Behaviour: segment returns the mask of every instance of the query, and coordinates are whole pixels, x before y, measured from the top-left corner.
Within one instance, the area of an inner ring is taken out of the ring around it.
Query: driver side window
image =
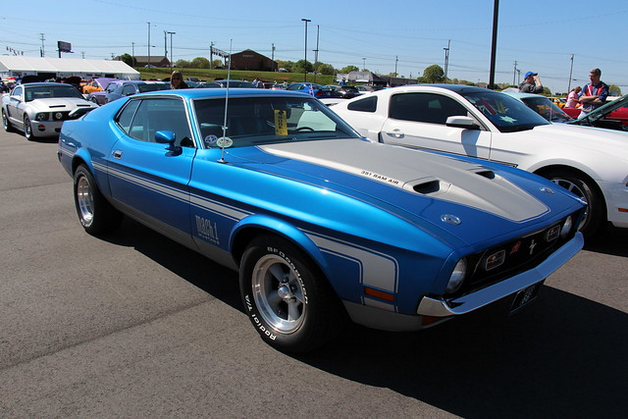
[[[453,99],[442,95],[430,93],[403,93],[392,96],[390,104],[389,116],[394,119],[417,122],[440,124],[444,125],[448,117],[453,116],[467,116],[467,111],[465,107]]]
[[[131,100],[125,107],[119,115],[117,121],[119,126],[131,137],[137,140],[147,142],[155,142],[155,133],[158,131],[171,131],[175,132],[176,138],[175,145],[179,145],[185,147],[194,147],[191,133],[185,111],[184,105],[182,101],[178,99],[146,99],[142,100]]]

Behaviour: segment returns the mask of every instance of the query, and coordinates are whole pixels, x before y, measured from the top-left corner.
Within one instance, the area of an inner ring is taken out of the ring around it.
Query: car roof
[[[74,85],[67,83],[47,82],[34,82],[32,83],[27,83],[16,85],[16,87],[18,86],[33,87],[38,87],[45,86],[43,87],[56,86],[65,86],[74,87]]]
[[[212,88],[210,89],[185,89],[167,90],[144,93],[133,97],[138,97],[157,96],[161,97],[168,96],[177,96],[190,99],[218,97],[225,97],[227,90],[226,88]],[[299,91],[274,90],[254,88],[234,88],[229,90],[229,97],[238,97],[257,96],[261,97],[276,96],[284,97],[289,96],[301,98],[314,98]]]

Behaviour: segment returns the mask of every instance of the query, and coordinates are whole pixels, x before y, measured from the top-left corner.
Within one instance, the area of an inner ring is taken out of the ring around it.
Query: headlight
[[[449,279],[446,289],[446,293],[453,293],[457,291],[463,283],[466,276],[467,266],[466,259],[463,258],[457,263]]]
[[[48,120],[48,113],[37,113],[35,119],[38,121],[43,121]]]
[[[54,114],[54,119],[57,120],[61,120],[63,118],[63,114],[60,112],[58,112]]]
[[[562,238],[563,238],[567,237],[570,233],[572,229],[573,225],[573,220],[572,216],[569,216],[565,221],[561,229],[560,233]]]

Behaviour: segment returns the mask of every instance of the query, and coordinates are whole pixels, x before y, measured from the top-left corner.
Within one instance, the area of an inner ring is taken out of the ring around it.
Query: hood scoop
[[[441,191],[442,188],[440,179],[432,178],[430,179],[424,179],[420,181],[416,182],[408,183],[412,190],[423,195],[429,195],[436,194]],[[495,179],[495,173],[490,170],[470,170],[478,175],[490,180]],[[449,188],[451,185],[447,183],[445,188]]]

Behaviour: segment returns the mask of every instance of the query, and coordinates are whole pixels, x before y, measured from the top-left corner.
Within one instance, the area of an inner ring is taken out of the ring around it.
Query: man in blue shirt
[[[579,100],[582,105],[581,113],[578,118],[580,119],[605,103],[609,93],[609,86],[600,80],[601,76],[601,71],[599,68],[595,68],[590,71],[589,78],[590,76],[590,82],[585,85],[580,93]]]

